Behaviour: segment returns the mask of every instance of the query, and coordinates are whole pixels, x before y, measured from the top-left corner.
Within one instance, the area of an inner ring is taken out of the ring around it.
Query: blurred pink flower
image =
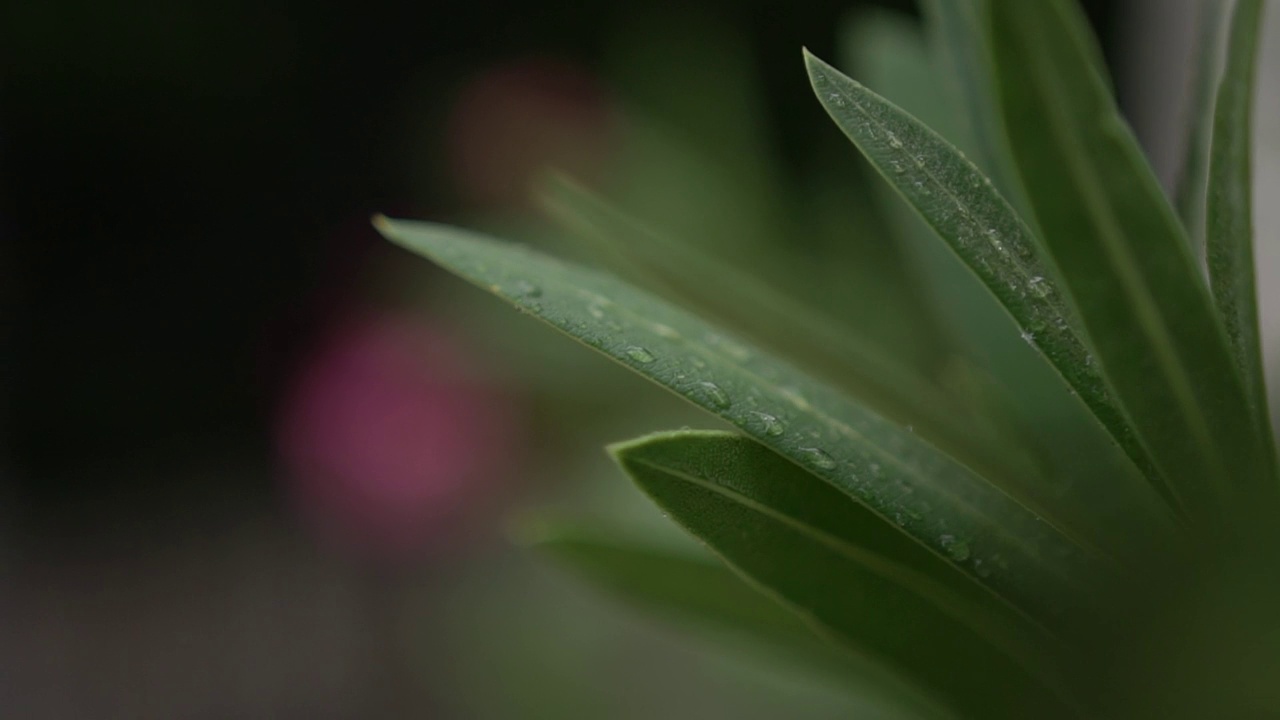
[[[278,449],[286,469],[290,499],[305,521],[327,541],[348,550],[390,561],[408,560],[436,544],[444,534],[457,529],[511,474],[517,434],[511,404],[476,368],[462,346],[444,333],[429,328],[421,318],[366,314],[341,321],[302,367],[282,405],[278,427]]]

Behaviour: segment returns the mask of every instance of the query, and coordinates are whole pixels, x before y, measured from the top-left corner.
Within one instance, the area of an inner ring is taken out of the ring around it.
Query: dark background
[[[0,394],[0,540],[9,583],[53,594],[92,590],[99,560],[150,556],[180,539],[219,533],[251,516],[280,517],[269,429],[282,383],[326,314],[361,289],[361,258],[385,249],[366,221],[379,210],[449,220],[469,211],[440,173],[442,147],[419,141],[439,127],[460,82],[496,61],[537,53],[593,65],[602,53],[600,28],[626,22],[630,10],[622,3],[498,2],[363,2],[332,6],[274,2],[11,2],[0,11],[0,347]],[[708,11],[746,28],[767,93],[769,118],[784,159],[790,142],[827,121],[815,108],[798,63],[800,45],[830,56],[833,28],[852,0],[793,3],[700,0]],[[1120,2],[1086,3],[1111,51]],[[40,645],[66,618],[47,617],[28,638]],[[94,675],[94,667],[52,663],[48,683],[62,671]],[[235,472],[206,473],[209,467],[233,467]],[[909,11],[910,2],[881,3]],[[91,615],[79,627],[98,627]],[[146,563],[130,571],[146,577]]]

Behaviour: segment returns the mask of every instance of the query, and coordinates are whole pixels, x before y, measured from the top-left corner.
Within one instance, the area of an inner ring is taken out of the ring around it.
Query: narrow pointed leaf
[[[787,462],[747,439],[726,433],[684,432],[658,434],[615,446],[612,452],[629,475],[664,510],[744,576],[836,638],[882,658],[924,683],[963,711],[1000,715],[1033,708],[1051,714],[1062,709],[1050,687],[1055,679],[1046,653],[1054,646],[1011,630],[1005,617],[948,584],[878,553],[879,546],[857,545],[865,531],[850,537],[849,528],[865,527],[866,514],[818,480],[787,469]],[[897,551],[892,541],[884,549]]]
[[[1081,584],[1083,578],[1106,578],[1109,566],[1084,538],[1071,538],[989,482],[943,454],[911,432],[889,422],[787,364],[717,330],[696,317],[610,277],[466,231],[432,224],[378,219],[382,234],[555,326],[567,334],[734,425],[882,516],[900,524],[903,531],[945,558],[950,538],[962,538],[973,552],[951,563],[1032,614],[1068,622],[1075,604],[1099,599]]]
[[[628,266],[639,268],[665,296],[757,342],[845,389],[874,411],[903,425],[911,425],[953,456],[978,469],[1010,474],[1025,470],[1014,462],[1014,453],[1001,447],[996,431],[947,394],[941,386],[923,372],[888,355],[880,347],[746,273],[698,252],[694,247],[667,239],[622,213],[577,183],[561,178],[547,184],[543,202],[565,226],[605,247],[607,253],[626,258]]]
[[[1229,52],[1218,93],[1212,137],[1207,210],[1207,253],[1213,296],[1224,322],[1240,375],[1257,422],[1270,433],[1260,339],[1253,244],[1251,160],[1253,99],[1263,4],[1260,0],[1238,0],[1231,23]]]
[[[984,284],[1022,329],[1023,339],[1034,347],[1056,370],[1132,460],[1153,481],[1156,490],[1166,490],[1148,456],[1102,380],[1085,338],[1076,328],[1068,297],[1061,291],[1054,268],[1042,258],[1033,234],[991,182],[952,145],[896,106],[807,52],[805,56],[814,90],[831,117],[876,168]]]
[[[819,636],[800,616],[750,585],[721,562],[630,544],[593,531],[561,525],[540,529],[531,544],[592,583],[647,611],[681,622],[726,632],[780,653],[839,681],[858,697],[910,718],[939,717],[949,714],[918,685],[911,683],[874,658],[839,647]]]
[[[1232,533],[1225,506],[1241,486],[1257,486],[1264,466],[1263,446],[1221,327],[1180,225],[1092,60],[1098,52],[1077,9],[1060,0],[990,0],[994,48],[1002,110],[1013,154],[1048,249],[1058,267],[1112,391],[1156,465],[1185,510],[1219,533]]]
[[[1227,17],[1226,0],[1201,0],[1197,17],[1196,60],[1193,73],[1190,115],[1182,163],[1174,196],[1177,211],[1192,244],[1193,254],[1201,259],[1205,252],[1204,224],[1208,165],[1208,156],[1215,104],[1215,91],[1221,71],[1221,31]]]

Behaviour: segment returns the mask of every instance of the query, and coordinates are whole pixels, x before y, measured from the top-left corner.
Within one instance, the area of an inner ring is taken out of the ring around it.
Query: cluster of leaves
[[[931,231],[929,241],[949,249],[998,302],[1075,413],[1048,462],[1026,445],[999,392],[969,394],[854,337],[767,287],[656,234],[569,181],[556,182],[549,202],[564,219],[659,278],[686,278],[679,299],[699,314],[607,275],[460,229],[379,218],[382,233],[724,420],[735,430],[660,432],[609,448],[619,464],[661,509],[715,552],[717,563],[633,545],[571,525],[552,526],[540,538],[544,546],[601,582],[646,604],[730,627],[873,682],[896,716],[1069,717],[1119,715],[1251,715],[1280,712],[1280,623],[1275,622],[1280,478],[1266,400],[1255,298],[1250,195],[1250,119],[1261,0],[1237,1],[1220,77],[1208,49],[1201,70],[1205,112],[1198,116],[1177,206],[1166,197],[1118,111],[1096,46],[1078,9],[1067,0],[928,0],[924,5],[933,44],[959,93],[964,123],[944,135],[807,52],[804,57],[817,98],[843,132]],[[702,319],[730,314],[746,334]],[[811,637],[810,630],[853,652],[837,654]],[[961,386],[999,384],[970,372]]]

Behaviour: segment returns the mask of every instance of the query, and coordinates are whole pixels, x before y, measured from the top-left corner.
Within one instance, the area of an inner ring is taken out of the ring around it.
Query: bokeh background
[[[567,576],[512,540],[529,510],[551,508],[681,543],[599,451],[604,443],[666,427],[709,422],[676,401],[379,239],[368,220],[377,211],[486,228],[573,254],[531,192],[548,166],[623,198],[629,209],[734,256],[810,303],[829,303],[812,278],[849,229],[875,237],[859,162],[811,96],[798,52],[803,45],[855,72],[877,43],[911,43],[913,3],[846,0],[650,3],[515,2],[319,4],[136,0],[104,3],[10,0],[0,5],[0,711],[12,718],[287,718],[842,717],[859,710],[856,699],[748,647],[724,646],[634,613]],[[1177,176],[1198,3],[1194,0],[1087,1],[1128,113],[1166,182]],[[1280,148],[1280,12],[1270,13],[1258,115],[1259,233],[1267,348],[1276,349]],[[929,329],[897,327],[846,287],[847,321],[927,356]],[[796,201],[761,220],[752,200],[782,193]],[[796,215],[822,216],[813,232],[795,229]],[[868,74],[902,78],[902,68],[861,67]],[[889,262],[867,241],[859,261]],[[897,89],[907,106],[924,87]]]

